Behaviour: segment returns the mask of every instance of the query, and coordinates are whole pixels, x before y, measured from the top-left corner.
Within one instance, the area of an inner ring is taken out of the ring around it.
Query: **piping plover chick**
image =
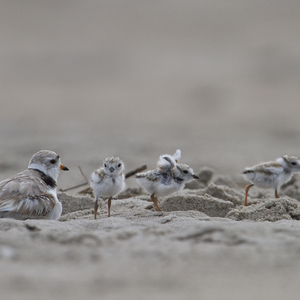
[[[68,170],[68,168],[61,164],[60,156],[54,152],[47,150],[41,150],[32,156],[28,166],[28,169],[9,178],[1,182],[0,183],[0,218],[12,218],[21,220],[30,219],[44,219],[57,220],[61,216],[62,208],[61,202],[58,201],[56,190],[58,177],[61,170]]]
[[[244,206],[247,206],[247,198],[249,189],[253,186],[256,186],[262,188],[275,188],[275,197],[279,198],[278,194],[278,190],[281,185],[289,181],[295,172],[300,172],[300,159],[295,156],[285,155],[280,158],[276,159],[276,161],[261,163],[252,167],[246,168],[243,173],[245,179],[251,182],[251,184],[247,185],[245,189],[245,199]]]
[[[105,159],[103,163],[103,167],[93,172],[91,176],[90,185],[93,190],[94,195],[95,199],[94,212],[94,219],[98,218],[97,217],[98,203],[98,197],[108,197],[108,217],[110,217],[110,210],[112,197],[120,193],[125,187],[125,177],[123,173],[124,165],[122,161],[119,157],[110,157]]]
[[[162,211],[159,206],[157,196],[166,196],[179,191],[183,189],[185,184],[186,183],[194,179],[198,179],[199,177],[195,175],[192,169],[188,165],[182,164],[177,164],[173,157],[165,156],[161,156],[160,159],[163,158],[169,163],[169,166],[166,164],[163,170],[160,168],[142,173],[137,174],[136,177],[137,182],[143,187],[145,191],[151,195],[150,197],[156,207],[157,207],[158,211]],[[168,171],[164,170],[168,169]]]

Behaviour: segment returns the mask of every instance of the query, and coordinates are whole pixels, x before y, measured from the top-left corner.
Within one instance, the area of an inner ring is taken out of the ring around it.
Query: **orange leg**
[[[275,190],[275,198],[278,198],[276,199],[281,198],[278,196],[277,189],[275,189]]]
[[[255,185],[251,184],[249,185],[247,185],[245,189],[245,199],[244,206],[247,206],[247,202],[248,192],[251,187]]]
[[[111,203],[112,198],[111,196],[108,200],[108,217],[110,217],[110,213]]]
[[[162,211],[160,207],[159,206],[157,197],[153,194],[151,195],[151,199],[156,207],[157,207],[158,211]]]
[[[96,221],[97,217],[98,203],[98,198],[96,201],[95,199],[94,212],[94,218]]]

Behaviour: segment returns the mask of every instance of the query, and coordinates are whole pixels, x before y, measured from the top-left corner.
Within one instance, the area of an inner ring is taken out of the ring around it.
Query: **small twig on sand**
[[[89,181],[86,176],[83,172],[80,166],[78,166],[79,169],[82,175],[85,179],[88,184]]]
[[[88,187],[84,189],[79,191],[78,194],[83,194],[84,195],[88,194],[93,197],[93,191],[91,187]]]
[[[72,187],[65,189],[60,189],[61,192],[65,192],[70,190],[75,189],[82,186],[88,185],[88,183],[89,183],[87,178],[85,174],[83,172],[81,167],[79,165],[78,167],[81,174],[84,178],[86,181],[86,182]]]
[[[61,192],[65,192],[70,190],[75,189],[82,186],[88,185],[89,183],[87,178],[83,172],[80,166],[78,166],[79,169],[83,177],[85,178],[86,182],[66,189],[60,189]],[[146,167],[148,166],[144,165],[140,167],[125,174],[125,179],[126,179],[148,168]],[[79,193],[85,192],[88,193],[86,190],[90,189],[88,188],[81,191]]]
[[[148,166],[144,165],[140,167],[125,174],[125,179],[126,179],[148,168],[146,167]]]
[[[60,189],[61,192],[65,192],[70,190],[75,189],[79,187],[87,185],[89,183],[85,182],[87,183],[83,183],[66,189]]]

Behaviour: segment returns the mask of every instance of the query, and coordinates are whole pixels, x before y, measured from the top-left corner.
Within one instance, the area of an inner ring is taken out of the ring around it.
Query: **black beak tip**
[[[69,169],[68,168],[64,166],[63,170],[65,171],[69,171]]]
[[[193,176],[194,177],[192,178],[199,179],[199,176],[198,176],[194,174]]]

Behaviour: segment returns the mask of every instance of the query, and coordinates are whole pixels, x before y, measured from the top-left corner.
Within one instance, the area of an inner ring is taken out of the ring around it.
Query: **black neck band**
[[[37,169],[32,169],[36,171],[37,171],[41,174],[41,178],[45,183],[48,186],[52,188],[56,188],[57,186],[56,182],[52,177],[48,176],[43,172]]]

